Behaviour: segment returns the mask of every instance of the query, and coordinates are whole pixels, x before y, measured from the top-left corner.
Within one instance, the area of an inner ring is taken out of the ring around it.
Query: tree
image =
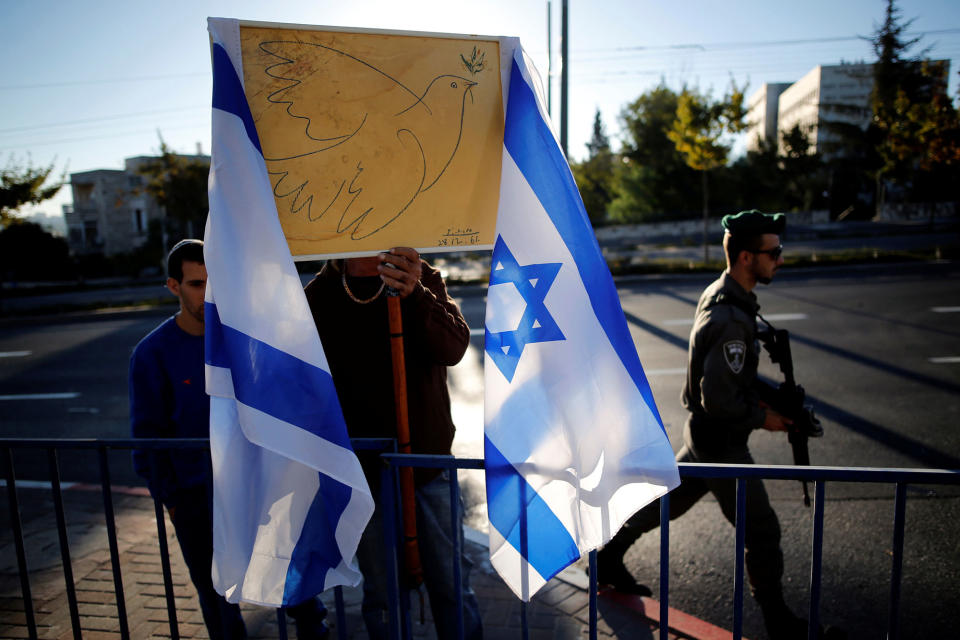
[[[51,184],[46,184],[56,164],[52,162],[49,166],[36,168],[18,162],[12,156],[8,161],[7,166],[0,170],[0,228],[5,227],[16,219],[15,212],[21,207],[27,204],[37,204],[54,196],[64,184],[65,174]]]
[[[810,143],[811,136],[808,128],[804,128],[798,123],[790,130],[782,134],[783,153],[778,156],[778,162],[782,177],[781,184],[782,205],[776,208],[796,211],[810,211],[821,199],[826,187],[824,165],[821,154],[812,149]]]
[[[587,143],[588,155],[584,162],[572,163],[571,167],[588,215],[594,227],[607,221],[607,209],[613,197],[613,176],[614,156],[602,122],[600,110],[596,109],[591,141]]]
[[[161,138],[160,156],[155,159],[140,166],[138,172],[148,178],[145,189],[165,210],[171,232],[180,237],[187,235],[195,236],[202,233],[208,209],[207,187],[209,170],[209,162],[201,157],[180,155],[173,152]]]
[[[744,88],[739,88],[732,82],[730,91],[721,101],[713,101],[709,95],[685,88],[678,97],[676,115],[667,135],[682,155],[689,167],[701,173],[702,183],[704,261],[709,260],[708,219],[709,207],[708,172],[726,165],[731,145],[723,140],[727,134],[739,133],[745,129]]]
[[[919,42],[919,38],[905,39],[904,35],[913,20],[903,23],[894,0],[888,0],[883,22],[877,26],[871,43],[878,58],[874,66],[874,87],[871,95],[872,121],[870,127],[880,161],[875,173],[876,203],[878,212],[885,201],[887,181],[898,183],[906,194],[919,182],[926,182],[922,174],[932,172],[942,174],[947,169],[960,166],[960,122],[957,110],[947,94],[947,72],[945,64],[922,59],[926,51],[911,57],[908,52]]]
[[[19,222],[9,225],[0,231],[0,280],[18,280],[35,281],[68,279],[74,275],[70,262],[68,245],[64,239],[54,236],[34,222]]]
[[[662,82],[658,86],[640,96],[621,111],[619,118],[623,135],[619,158],[614,164],[613,200],[609,208],[609,219],[619,222],[653,221],[685,217],[697,207],[690,195],[696,192],[697,174],[690,169],[667,136],[667,132],[675,117],[677,106],[677,94]]]

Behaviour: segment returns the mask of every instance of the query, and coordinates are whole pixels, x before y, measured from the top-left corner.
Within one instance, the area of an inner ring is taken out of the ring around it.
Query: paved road
[[[758,290],[762,315],[791,333],[796,372],[824,422],[826,436],[809,444],[813,464],[864,467],[960,467],[960,433],[955,429],[960,412],[960,286],[954,264],[923,267],[784,273],[770,286]],[[855,638],[880,638],[886,621],[893,507],[890,485],[827,485],[823,618],[847,627]],[[910,492],[903,610],[906,637],[953,637],[960,616],[955,609],[942,606],[960,596],[960,548],[953,533],[960,518],[960,496],[956,489],[916,489]],[[679,447],[685,414],[678,404],[691,317],[699,292],[710,278],[638,282],[620,285],[621,299],[674,448]],[[702,503],[671,526],[671,605],[731,629],[733,530],[723,522],[715,502]],[[805,608],[811,533],[810,511],[802,507],[796,482],[767,483],[783,532],[787,576],[785,587],[790,602]],[[659,536],[646,535],[628,554],[628,566],[657,589]],[[759,463],[790,464],[790,449],[782,436],[759,431],[751,437],[751,449]],[[763,636],[757,609],[748,598],[746,635]],[[777,371],[767,362],[761,373],[778,380]]]
[[[782,272],[774,284],[758,290],[764,316],[791,333],[797,374],[823,419],[827,435],[810,446],[813,463],[839,466],[960,468],[960,361],[960,264],[940,264]],[[127,434],[126,368],[131,347],[171,310],[102,317],[55,318],[0,325],[0,436],[59,437],[121,437]],[[851,637],[878,637],[885,621],[891,545],[892,488],[884,485],[828,485],[823,598],[823,618],[858,631]],[[945,605],[960,596],[960,553],[955,532],[960,519],[960,491],[916,487],[909,497],[903,618],[911,637],[952,636],[960,619],[956,609]],[[678,402],[694,305],[709,276],[629,279],[618,282],[624,309],[671,441],[678,448],[685,414]],[[704,501],[671,527],[671,605],[731,629],[733,532],[710,501]],[[767,484],[784,530],[788,600],[803,608],[809,567],[810,512],[802,507],[797,482]],[[451,371],[451,386],[458,429],[457,455],[480,456],[482,451],[482,339],[478,332],[463,363]],[[659,536],[645,536],[627,555],[629,568],[657,589]],[[790,464],[790,448],[781,436],[757,432],[750,443],[758,463]],[[480,290],[454,290],[472,327],[481,327],[485,300]],[[73,455],[63,463],[66,479],[96,480],[97,466],[94,456]],[[482,480],[477,475],[467,478],[473,523],[482,526]],[[115,484],[135,484],[127,452],[118,452],[112,465]],[[17,457],[18,477],[43,478],[45,463],[37,457]],[[758,612],[748,598],[746,636],[762,637]],[[777,379],[774,366],[765,366],[761,373]],[[23,394],[62,394],[18,399]]]

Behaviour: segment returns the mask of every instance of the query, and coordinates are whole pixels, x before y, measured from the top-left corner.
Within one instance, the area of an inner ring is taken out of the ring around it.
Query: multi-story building
[[[870,98],[873,86],[873,64],[858,63],[827,66],[817,66],[782,92],[779,98],[778,130],[782,147],[782,135],[798,125],[808,138],[811,152],[815,151],[827,157],[835,153],[830,143],[838,141],[838,135],[829,123],[847,123],[863,128],[867,127],[871,119]]]
[[[819,65],[791,85],[765,84],[749,98],[748,105],[747,149],[758,149],[760,140],[771,140],[776,134],[781,153],[783,149],[783,134],[798,125],[808,138],[811,152],[817,152],[827,158],[837,153],[835,145],[839,140],[836,124],[850,124],[865,130],[872,116],[870,102],[874,81],[873,63],[851,63],[836,65]],[[945,78],[949,76],[949,60],[936,61]]]
[[[748,104],[747,123],[748,123],[746,148],[749,152],[759,150],[762,140],[777,140],[779,100],[781,93],[789,87],[791,83],[766,83],[750,97]]]
[[[145,190],[146,179],[137,171],[146,163],[157,159],[153,157],[139,156],[126,159],[124,170],[101,169],[71,174],[73,205],[64,207],[64,216],[67,228],[67,237],[71,250],[78,255],[97,253],[109,256],[130,252],[142,246],[147,241],[150,222],[165,219],[165,212]],[[199,155],[187,158],[209,164],[209,156]]]

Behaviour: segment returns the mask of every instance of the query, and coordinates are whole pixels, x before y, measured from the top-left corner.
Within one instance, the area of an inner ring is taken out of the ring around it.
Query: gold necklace
[[[346,274],[346,268],[342,272],[342,283],[346,293],[350,299],[359,304],[368,304],[378,298],[385,288],[385,283],[382,281],[379,289],[373,296],[365,300],[357,298],[350,289],[347,283]]]

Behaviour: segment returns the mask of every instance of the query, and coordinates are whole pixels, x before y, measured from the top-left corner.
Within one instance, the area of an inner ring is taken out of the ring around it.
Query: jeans
[[[216,592],[212,584],[211,570],[213,549],[212,514],[212,487],[202,485],[194,488],[177,491],[174,513],[171,517],[184,560],[187,565],[191,579],[197,591],[201,612],[211,640],[241,640],[246,638],[246,631],[238,605],[228,603],[225,598]]]
[[[463,613],[464,637],[471,640],[482,639],[481,617],[478,603],[468,581],[472,563],[463,555],[462,532],[462,503],[458,511],[455,527],[451,527],[448,471],[444,471],[441,475],[416,490],[417,532],[424,583],[429,597],[437,635],[442,640],[457,638],[457,588],[454,582],[453,565],[453,533],[460,537],[461,584],[459,590],[463,596]],[[369,637],[374,640],[389,637],[388,619],[387,556],[395,548],[386,544],[383,526],[383,510],[378,501],[372,518],[361,538],[356,555],[364,577],[362,610]]]

